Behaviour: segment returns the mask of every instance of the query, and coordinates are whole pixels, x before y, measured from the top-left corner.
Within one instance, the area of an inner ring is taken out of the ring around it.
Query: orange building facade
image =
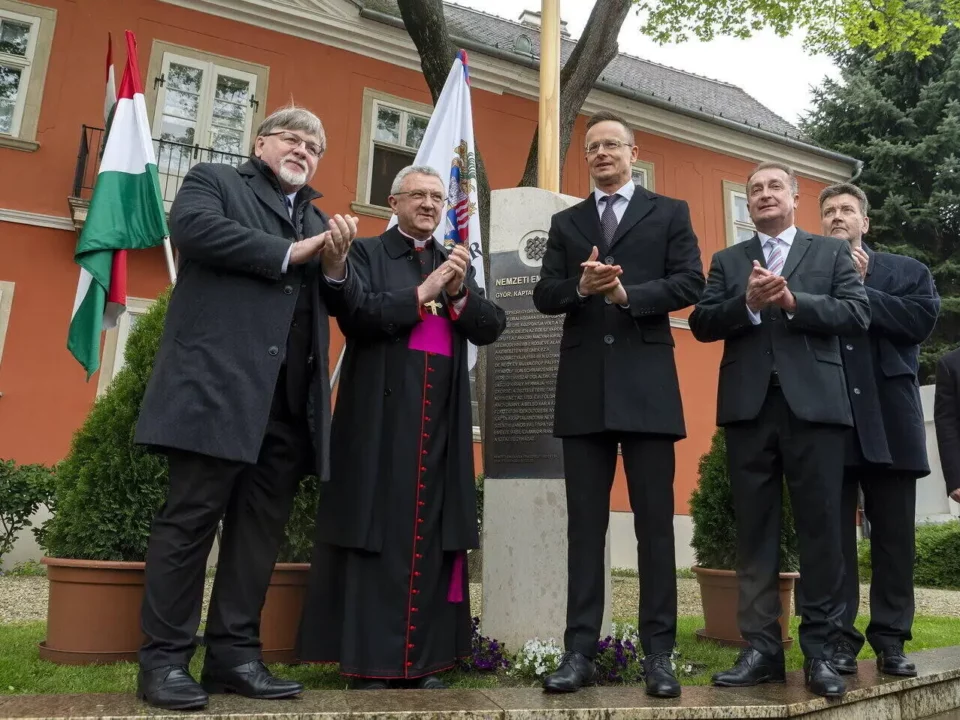
[[[327,211],[358,214],[362,235],[379,234],[386,226],[385,193],[394,172],[411,161],[432,107],[410,37],[382,8],[391,4],[339,0],[276,0],[269,9],[254,0],[0,0],[0,439],[0,456],[24,463],[54,463],[66,455],[72,435],[122,362],[122,350],[130,325],[169,282],[161,249],[136,253],[129,260],[130,313],[105,337],[102,370],[90,380],[65,347],[78,275],[73,253],[95,176],[97,150],[103,121],[104,63],[108,32],[113,36],[118,80],[124,63],[123,30],[133,30],[139,43],[139,59],[166,200],[173,200],[182,173],[196,160],[239,161],[250,145],[255,127],[268,112],[292,100],[315,111],[324,121],[329,146],[312,184],[325,195],[318,204]],[[855,162],[812,147],[775,125],[769,129],[730,119],[728,113],[698,109],[689,97],[701,90],[707,106],[724,92],[756,116],[766,109],[735,88],[627,58],[622,68],[662,75],[666,86],[654,95],[603,82],[592,92],[577,123],[564,167],[561,192],[584,197],[591,187],[582,154],[586,115],[603,107],[621,113],[633,125],[641,151],[635,178],[651,190],[688,201],[706,269],[712,253],[751,234],[742,193],[747,171],[758,161],[776,159],[792,163],[801,175],[800,227],[818,228],[816,197],[823,185],[851,177]],[[465,36],[475,22],[474,37],[462,40],[470,52],[475,131],[493,189],[514,186],[520,180],[537,119],[535,62],[523,52],[522,36],[537,43],[537,28],[450,6],[452,29]],[[677,445],[676,506],[679,545],[685,541],[689,496],[696,484],[697,463],[713,435],[719,345],[700,345],[692,337],[681,314],[672,321],[689,437]],[[619,477],[613,499],[614,566],[636,563],[625,484]],[[484,46],[483,22],[500,33],[514,32],[516,51]],[[686,92],[685,105],[671,105],[670,77]],[[335,332],[331,360],[335,363],[343,339]]]

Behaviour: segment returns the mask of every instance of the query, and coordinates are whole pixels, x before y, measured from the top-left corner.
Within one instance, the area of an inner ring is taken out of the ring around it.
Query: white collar
[[[636,186],[631,176],[630,180],[615,192],[629,202],[632,199]],[[608,196],[608,194],[599,188],[595,188],[594,193],[595,202],[599,204],[600,200]],[[613,193],[609,193],[611,196]]]
[[[794,224],[780,233],[777,237],[778,239],[789,247],[791,247],[797,233],[797,229]],[[757,233],[762,245],[772,238],[770,236],[758,231]]]
[[[397,229],[402,235],[411,240],[416,248],[424,248],[431,240],[422,240],[414,237],[408,233],[404,231],[397,224]]]

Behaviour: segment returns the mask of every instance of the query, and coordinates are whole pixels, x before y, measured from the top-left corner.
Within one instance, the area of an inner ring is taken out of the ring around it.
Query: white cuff
[[[281,270],[281,274],[285,274],[287,272],[292,253],[292,249],[293,245],[291,245],[287,252],[283,262]]]
[[[747,309],[748,315],[753,325],[757,325],[761,324],[761,317],[760,313],[752,310],[748,307]]]

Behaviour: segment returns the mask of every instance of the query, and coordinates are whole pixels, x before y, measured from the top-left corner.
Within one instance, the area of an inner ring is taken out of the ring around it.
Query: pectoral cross
[[[438,315],[438,312],[442,305],[434,300],[429,301],[431,302],[424,303],[424,307],[428,308],[433,315]]]

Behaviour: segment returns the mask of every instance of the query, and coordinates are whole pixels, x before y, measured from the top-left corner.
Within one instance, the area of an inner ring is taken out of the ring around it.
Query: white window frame
[[[127,297],[126,310],[119,318],[116,326],[106,331],[102,352],[97,391],[98,396],[105,392],[116,375],[125,364],[125,351],[132,325],[131,316],[142,316],[151,308],[155,300],[136,297]]]
[[[11,281],[0,281],[0,362],[2,362],[5,340],[9,324],[14,296],[15,283]]]
[[[375,145],[379,144],[387,148],[404,151],[409,150],[406,146],[396,146],[390,143],[375,140],[376,117],[380,108],[384,107],[423,117],[430,118],[434,109],[433,106],[386,93],[365,87],[363,95],[362,122],[359,150],[357,188],[356,202],[351,203],[351,209],[360,214],[387,219],[393,215],[389,207],[370,204],[374,150]],[[406,125],[402,117],[401,122],[401,137],[403,137]]]
[[[747,190],[744,184],[724,180],[722,185],[726,240],[727,247],[737,244],[737,230],[741,229],[755,232],[755,228],[752,222],[736,221],[735,209],[737,196],[747,200]]]
[[[0,19],[30,26],[26,55],[0,54],[0,64],[19,69],[21,73],[12,119],[11,132],[0,133],[0,146],[31,152],[39,148],[36,137],[44,85],[49,61],[57,15],[56,9],[31,4],[17,0],[0,0]]]

